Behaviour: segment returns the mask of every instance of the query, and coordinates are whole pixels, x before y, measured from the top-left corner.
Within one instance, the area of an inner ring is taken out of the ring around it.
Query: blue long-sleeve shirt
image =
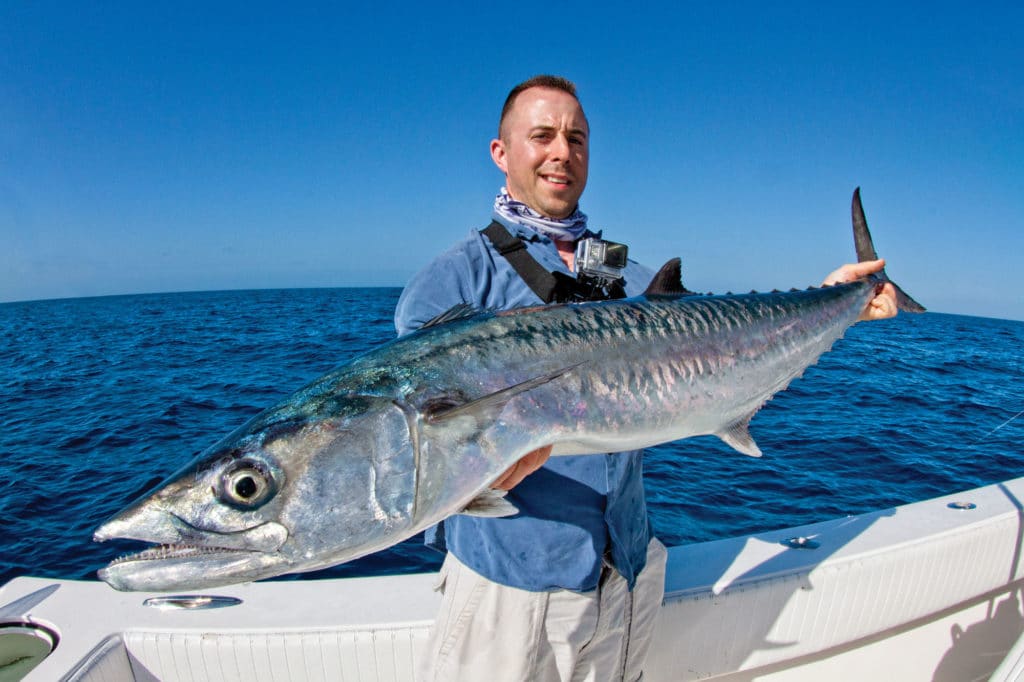
[[[532,591],[559,589],[587,591],[597,587],[605,554],[632,587],[645,562],[650,533],[642,482],[642,451],[619,453],[554,457],[509,492],[507,499],[521,510],[515,516],[497,519],[455,515],[427,532],[427,544],[441,551],[450,551],[473,570],[495,582]],[[400,335],[408,333],[457,304],[467,303],[485,309],[507,309],[543,303],[486,237],[475,230],[437,258],[409,281],[396,307],[395,324]],[[529,228],[494,217],[525,242],[530,255],[548,270],[569,273],[553,241]],[[624,285],[628,296],[641,294],[654,273],[631,260],[624,269]]]

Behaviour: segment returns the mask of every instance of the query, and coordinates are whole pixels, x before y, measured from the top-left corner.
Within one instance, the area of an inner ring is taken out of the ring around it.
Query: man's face
[[[578,101],[568,93],[555,89],[533,87],[520,93],[505,120],[500,138],[491,142],[491,157],[506,176],[506,187],[512,198],[524,203],[542,215],[551,218],[565,218],[573,212],[586,185],[589,155],[589,127]]]

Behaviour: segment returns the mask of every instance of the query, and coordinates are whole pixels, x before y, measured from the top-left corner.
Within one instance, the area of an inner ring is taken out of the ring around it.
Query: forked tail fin
[[[852,218],[854,238],[858,262],[870,261],[878,259],[866,221],[860,197],[860,187],[854,190],[852,202]],[[877,280],[891,283],[896,290],[896,303],[899,311],[919,313],[925,311],[924,307],[903,291],[900,287],[890,280],[883,269],[874,275]]]

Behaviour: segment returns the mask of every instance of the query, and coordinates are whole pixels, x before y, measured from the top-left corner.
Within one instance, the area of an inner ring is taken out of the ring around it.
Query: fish
[[[628,451],[695,436],[714,435],[742,454],[762,455],[748,428],[752,417],[776,394],[832,347],[888,281],[884,270],[853,282],[786,292],[715,295],[694,294],[682,285],[680,259],[672,259],[656,274],[645,294],[636,298],[491,311],[459,305],[419,329],[354,358],[251,419],[213,445],[157,489],[101,525],[93,535],[98,542],[120,537],[153,543],[154,547],[113,561],[97,575],[116,590],[166,591],[202,589],[332,566],[385,549],[456,513],[501,517],[518,511],[491,483],[526,453],[551,444],[553,456]],[[857,188],[851,204],[858,260],[876,258]],[[911,313],[925,310],[897,286],[897,307]]]

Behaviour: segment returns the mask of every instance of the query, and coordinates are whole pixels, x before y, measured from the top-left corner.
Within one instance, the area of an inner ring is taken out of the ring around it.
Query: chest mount
[[[489,239],[500,255],[504,257],[529,288],[545,303],[562,303],[609,300],[625,298],[626,294],[621,279],[609,280],[601,277],[583,276],[576,278],[559,271],[552,272],[543,267],[528,251],[525,242],[520,238],[511,234],[503,224],[493,220],[489,226],[479,231]]]

